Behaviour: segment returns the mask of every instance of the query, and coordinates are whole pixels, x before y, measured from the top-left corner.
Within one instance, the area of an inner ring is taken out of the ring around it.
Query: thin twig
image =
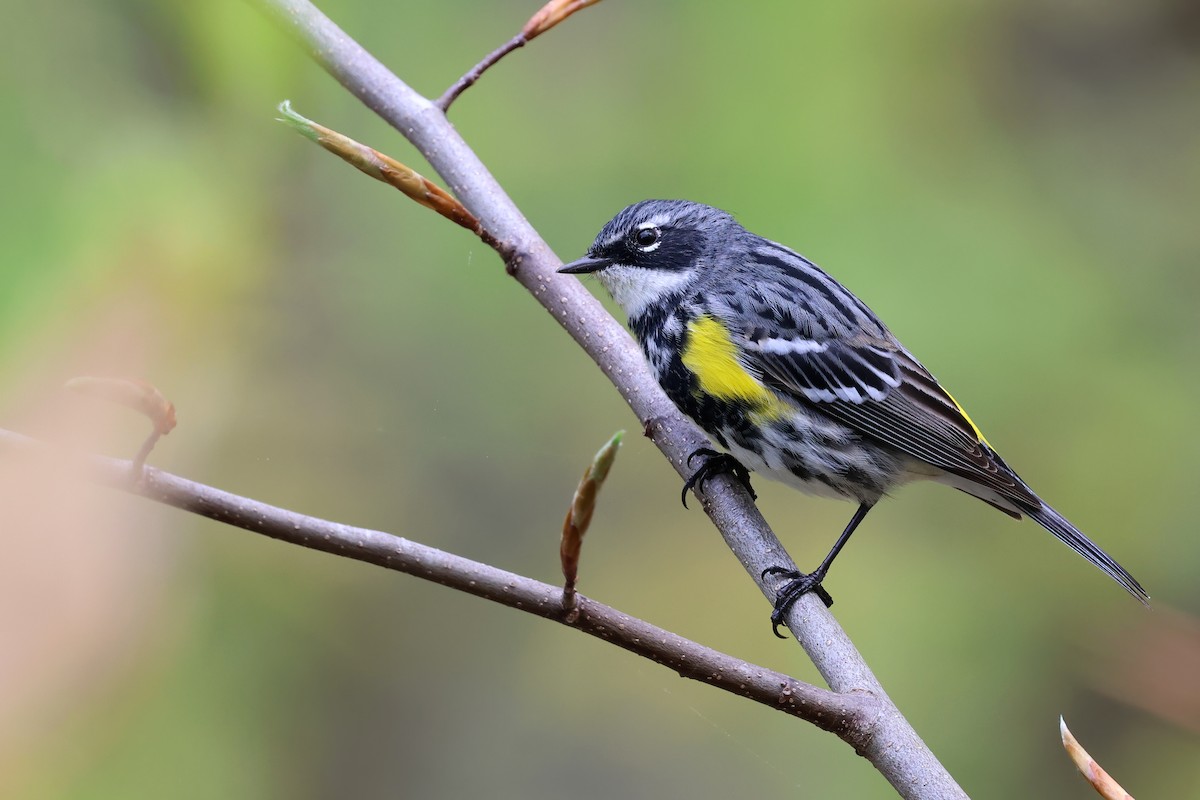
[[[126,406],[144,415],[152,423],[152,429],[140,447],[132,462],[131,478],[134,482],[140,480],[143,474],[145,462],[161,437],[170,433],[177,424],[175,407],[158,388],[144,380],[122,378],[81,376],[68,381],[64,388],[80,394],[97,397]]]
[[[530,41],[553,28],[582,9],[599,2],[599,0],[550,0],[527,21],[521,32],[492,52],[461,77],[433,103],[445,113],[457,97],[479,79],[483,73],[512,51],[522,47]]]
[[[434,103],[439,108],[444,112],[448,111],[449,107],[460,94],[475,83],[482,75],[488,69],[509,53],[525,45],[528,40],[523,31],[489,54],[448,88]]]
[[[131,469],[130,473],[133,477],[133,480],[141,480],[145,473],[145,462],[153,450],[162,435],[156,430],[152,430],[143,442],[131,463]]]
[[[510,273],[557,319],[621,392],[651,438],[683,476],[687,455],[709,441],[664,395],[627,332],[577,280],[554,274],[562,262],[555,256],[437,106],[411,89],[306,0],[251,0],[301,44],[324,69],[411,142],[442,177],[447,187],[498,241],[506,242],[514,255],[507,265]],[[802,597],[787,615],[787,624],[835,693],[864,692],[882,701],[871,741],[859,750],[905,799],[918,800],[967,797],[893,704],[847,635],[817,597]],[[773,600],[774,588],[760,579],[761,571],[773,565],[792,566],[792,561],[742,487],[728,476],[718,476],[703,488],[704,508],[733,552],[766,597]]]
[[[128,480],[132,462],[70,451],[0,428],[0,447],[13,454],[69,460],[82,466],[88,478],[103,485],[281,541],[402,572],[575,628],[674,670],[683,677],[700,681],[792,715],[837,734],[857,749],[870,739],[877,710],[874,698],[859,694],[841,695],[709,648],[578,594],[574,614],[563,608],[561,588],[384,532],[355,527],[308,516],[204,485],[154,468],[144,467],[143,479],[135,484]],[[58,481],[65,471],[55,470],[53,479]]]

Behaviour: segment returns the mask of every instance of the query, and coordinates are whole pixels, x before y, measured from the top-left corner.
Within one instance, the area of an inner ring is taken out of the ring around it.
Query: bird
[[[559,268],[561,274],[594,275],[624,312],[652,372],[669,399],[723,449],[698,448],[687,460],[703,459],[684,486],[683,496],[719,473],[731,473],[752,493],[750,471],[812,494],[850,500],[858,507],[824,560],[809,573],[774,565],[761,573],[780,577],[770,622],[777,637],[790,607],[803,595],[814,591],[828,607],[833,599],[823,587],[831,565],[870,510],[896,488],[914,480],[932,480],[964,492],[1015,518],[1028,516],[1147,605],[1150,598],[1139,582],[1121,565],[1036,494],[998,454],[960,404],[902,344],[868,306],[817,265],[790,248],[750,232],[725,211],[687,200],[647,200],[629,205],[604,225],[583,257]]]

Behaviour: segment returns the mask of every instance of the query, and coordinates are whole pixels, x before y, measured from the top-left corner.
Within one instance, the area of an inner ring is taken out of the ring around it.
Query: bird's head
[[[721,243],[739,227],[729,214],[713,207],[683,200],[646,200],[626,207],[604,226],[584,257],[563,266],[558,272],[572,274],[594,273],[631,319],[638,317],[646,308],[683,291],[715,266],[713,256],[720,253]]]

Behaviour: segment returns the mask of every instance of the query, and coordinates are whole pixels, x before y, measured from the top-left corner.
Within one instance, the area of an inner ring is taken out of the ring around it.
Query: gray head
[[[659,300],[683,290],[702,276],[706,268],[712,266],[705,257],[710,251],[710,243],[716,245],[744,230],[728,213],[706,205],[682,200],[646,200],[626,207],[604,226],[584,257],[561,268],[559,272],[573,274],[594,273],[631,319],[639,316],[645,308]]]

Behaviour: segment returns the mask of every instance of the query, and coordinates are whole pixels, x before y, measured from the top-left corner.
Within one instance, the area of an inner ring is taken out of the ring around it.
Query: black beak
[[[567,274],[580,274],[596,272],[612,265],[611,259],[586,256],[564,265],[556,272]]]

